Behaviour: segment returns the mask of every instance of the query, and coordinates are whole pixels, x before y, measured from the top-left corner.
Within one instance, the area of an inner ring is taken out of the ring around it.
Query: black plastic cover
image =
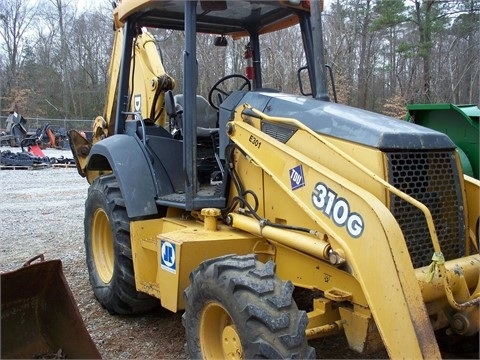
[[[221,106],[223,113],[220,118],[220,127],[225,126],[227,120],[225,110],[232,111],[240,104],[247,103],[268,115],[295,119],[301,122],[314,131],[328,136],[343,139],[371,147],[377,148],[383,151],[397,149],[411,150],[416,149],[452,149],[456,147],[449,137],[439,132],[420,126],[376,113],[340,104],[323,101],[301,96],[288,95],[283,93],[261,92],[233,93]]]

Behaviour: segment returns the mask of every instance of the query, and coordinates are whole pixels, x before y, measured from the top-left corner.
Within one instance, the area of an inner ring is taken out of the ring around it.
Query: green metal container
[[[461,160],[464,173],[475,178],[479,179],[479,124],[480,110],[478,106],[474,105],[456,105],[447,103],[441,104],[411,104],[407,105],[408,114],[406,120],[413,123],[442,132],[449,136],[453,142],[457,145]]]

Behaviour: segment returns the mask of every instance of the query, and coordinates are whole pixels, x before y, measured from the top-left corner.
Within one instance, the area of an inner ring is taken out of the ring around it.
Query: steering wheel
[[[219,104],[223,101],[224,97],[226,97],[234,90],[242,90],[246,87],[249,92],[252,87],[250,80],[246,76],[239,74],[233,74],[225,76],[220,79],[214,84],[209,92],[208,97],[208,101],[211,106],[217,110],[219,109]],[[241,79],[240,86],[238,86],[236,80],[227,81],[231,79]],[[214,98],[217,98],[215,103]],[[227,86],[230,85],[230,87]]]

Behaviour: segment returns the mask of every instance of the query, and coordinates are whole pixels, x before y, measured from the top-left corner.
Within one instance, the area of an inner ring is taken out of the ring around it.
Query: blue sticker
[[[165,270],[175,274],[176,272],[176,248],[175,244],[173,244],[167,241],[163,240],[161,240],[161,268]]]
[[[302,165],[299,165],[294,168],[289,170],[289,173],[292,191],[299,188],[305,186],[305,182],[304,178]]]

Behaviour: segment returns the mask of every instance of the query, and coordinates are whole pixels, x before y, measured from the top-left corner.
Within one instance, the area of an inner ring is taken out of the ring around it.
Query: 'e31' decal
[[[316,185],[312,193],[312,202],[315,208],[323,212],[327,217],[332,218],[333,222],[339,227],[347,226],[345,227],[350,236],[357,238],[361,236],[364,230],[364,224],[362,216],[355,212],[350,212],[350,207],[348,202],[346,199],[336,196],[338,195],[325,184],[319,181]]]

